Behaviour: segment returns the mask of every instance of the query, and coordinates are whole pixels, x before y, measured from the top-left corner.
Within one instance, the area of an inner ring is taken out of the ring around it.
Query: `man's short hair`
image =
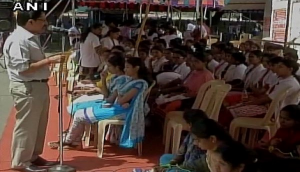
[[[25,26],[30,19],[35,20],[36,20],[41,17],[41,15],[45,12],[41,10],[37,10],[39,11],[18,11],[17,16],[17,24],[20,26]]]

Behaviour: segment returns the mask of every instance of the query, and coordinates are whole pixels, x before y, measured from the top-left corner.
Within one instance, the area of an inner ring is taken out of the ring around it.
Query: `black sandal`
[[[82,150],[82,144],[78,145],[75,145],[71,143],[63,143],[63,149],[66,150]],[[52,149],[59,149],[60,145],[60,142],[59,141],[56,141],[52,142],[48,142],[48,146]]]

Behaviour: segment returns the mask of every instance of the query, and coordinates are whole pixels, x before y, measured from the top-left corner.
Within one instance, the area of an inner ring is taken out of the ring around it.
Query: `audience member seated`
[[[192,136],[190,132],[185,138],[179,149],[177,154],[176,155],[170,154],[164,154],[160,159],[160,166],[165,167],[163,166],[172,165],[176,165],[180,166],[180,168],[186,169],[192,171],[199,169],[197,162],[197,161],[207,152],[202,150],[196,145],[195,144],[195,140],[193,136]],[[203,111],[199,110],[187,110],[186,112],[185,110],[183,117],[190,127],[197,121],[208,117],[206,115]]]
[[[211,155],[212,159],[215,163],[215,169],[212,169],[211,172],[255,172],[257,171],[252,171],[254,165],[256,161],[256,156],[253,151],[248,150],[244,145],[238,142],[234,141],[230,142],[228,142],[220,145],[215,151],[212,151]]]
[[[148,64],[150,72],[152,72],[154,79],[156,76],[156,75],[160,73],[161,71],[162,73],[162,67],[164,64],[164,63],[168,61],[163,55],[163,48],[159,46],[154,46],[151,50],[152,57],[151,58],[149,61],[149,66]]]
[[[273,156],[284,157],[292,157],[296,156],[299,157],[300,135],[300,109],[299,105],[288,105],[281,110],[280,117],[279,116],[280,127],[277,131],[274,137],[269,141],[267,143],[263,141],[260,142],[260,148],[258,151],[261,160],[273,160],[271,159],[275,157]]]
[[[228,61],[231,65],[231,66],[227,71],[224,76],[224,79],[226,83],[230,84],[234,87],[236,86],[234,85],[239,85],[243,80],[245,73],[245,72],[247,68],[245,65],[245,56],[241,53],[233,53]]]
[[[134,147],[138,143],[142,142],[144,135],[144,129],[145,125],[144,120],[145,113],[144,112],[144,105],[145,93],[148,88],[148,71],[144,65],[144,62],[139,58],[128,58],[125,64],[125,72],[128,77],[130,77],[130,80],[117,90],[117,97],[113,100],[94,101],[83,104],[74,108],[75,113],[74,115],[72,124],[63,142],[64,146],[70,148],[81,148],[81,145],[77,145],[78,141],[81,140],[86,124],[90,123],[94,123],[102,120],[109,119],[124,119],[125,123],[120,141],[120,146],[130,148]],[[50,147],[55,149],[59,147],[59,142],[50,142],[49,145]]]
[[[149,64],[151,57],[149,55],[149,48],[145,47],[143,47],[139,46],[138,53],[139,58],[141,58],[144,62],[144,63],[148,70],[150,66],[149,67],[150,62]]]
[[[166,71],[158,75],[157,76],[157,81],[158,85],[163,86],[166,84],[169,84],[170,82],[175,83],[179,83],[187,77],[191,71],[190,70],[190,66],[189,68],[186,64],[186,56],[187,56],[185,52],[181,50],[176,49],[172,51],[173,53],[172,61],[173,61],[175,65],[173,65],[172,70],[168,72]],[[180,80],[178,81],[173,81],[175,80]]]
[[[206,69],[206,65],[207,61],[204,56],[204,53],[200,52],[198,52],[194,54],[194,56],[189,61],[192,72],[190,74],[180,85],[167,88],[162,88],[164,89],[159,90],[159,94],[164,94],[163,99],[161,96],[156,100],[158,101],[162,101],[159,106],[157,111],[161,111],[162,115],[163,115],[171,111],[180,110],[184,110],[192,107],[193,104],[197,95],[198,91],[203,84],[214,79],[213,75],[210,71]]]
[[[202,118],[192,123],[191,130],[191,136],[194,140],[194,144],[201,150],[207,151],[206,154],[201,154],[198,158],[194,160],[192,164],[193,164],[192,168],[187,165],[187,168],[183,168],[179,165],[171,166],[167,166],[170,164],[161,164],[161,167],[153,171],[160,172],[166,171],[173,172],[177,171],[180,172],[190,171],[193,172],[214,172],[214,171],[218,165],[216,161],[212,157],[213,152],[216,151],[219,146],[225,143],[229,142],[233,142],[231,137],[218,123],[211,119],[206,118]]]
[[[169,49],[165,49],[163,54],[164,54],[165,59],[169,61],[167,61],[162,65],[162,67],[161,71],[164,72],[168,72],[173,71],[173,69],[175,65],[173,58],[173,48],[167,48]]]
[[[273,66],[279,64],[279,62],[283,59],[280,57],[273,58],[273,55],[269,54],[264,54],[262,63],[265,69],[264,69],[258,77],[259,79],[258,84],[257,82],[256,86],[252,86],[250,87],[254,95],[258,95],[265,94],[268,90],[268,89],[274,85],[278,82],[278,78],[277,76],[272,69],[273,69]]]
[[[216,45],[216,48],[214,47],[215,50],[212,49],[212,50],[215,54],[214,53],[214,58],[218,61],[219,61],[218,67],[217,65],[214,70],[214,74],[216,79],[221,79],[221,75],[223,71],[227,66],[228,64],[225,59],[226,58],[225,55],[225,46],[226,48],[225,44],[220,43]]]
[[[219,62],[216,61],[213,57],[212,51],[210,50],[206,50],[205,55],[206,53],[206,57],[208,61],[208,65],[207,66],[208,70],[211,70],[209,71],[214,72],[214,70],[216,67],[217,65],[218,67]]]
[[[107,70],[109,71],[103,71],[101,74],[101,85],[97,83],[97,87],[92,88],[85,90],[76,90],[72,93],[76,95],[81,94],[79,95],[86,94],[101,93],[106,98],[107,98],[112,94],[114,90],[119,89],[120,86],[124,84],[126,80],[124,76],[124,69],[125,59],[121,56],[113,56],[108,59],[107,64]]]
[[[242,103],[234,106],[228,107],[226,111],[224,107],[219,116],[219,122],[226,127],[230,127],[229,126],[233,118],[240,117],[261,117],[265,114],[267,110],[267,106],[281,91],[285,89],[289,89],[286,99],[282,103],[282,107],[292,104],[298,104],[300,100],[296,100],[294,96],[299,92],[300,86],[298,80],[294,77],[295,73],[299,68],[297,63],[291,60],[282,60],[277,66],[275,71],[280,79],[278,83],[268,90],[266,94],[255,97],[249,96],[249,98]]]

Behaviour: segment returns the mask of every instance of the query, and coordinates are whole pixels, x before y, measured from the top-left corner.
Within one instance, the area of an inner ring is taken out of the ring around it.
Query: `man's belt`
[[[32,80],[27,82],[44,82],[42,83],[47,82],[48,82],[49,79],[43,79],[39,80]]]

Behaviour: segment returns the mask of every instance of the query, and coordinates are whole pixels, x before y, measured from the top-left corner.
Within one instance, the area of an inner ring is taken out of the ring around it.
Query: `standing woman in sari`
[[[115,100],[103,101],[98,101],[90,102],[89,107],[78,107],[75,112],[73,122],[63,142],[64,146],[73,147],[78,147],[74,145],[74,142],[80,138],[82,138],[84,131],[85,125],[89,123],[94,123],[102,120],[111,119],[124,119],[125,121],[120,141],[120,147],[132,148],[138,143],[142,142],[144,138],[144,133],[145,123],[144,119],[145,113],[145,105],[144,101],[145,97],[145,93],[148,88],[148,71],[145,66],[143,61],[139,58],[128,58],[125,64],[125,72],[128,77],[130,77],[130,80],[117,90],[117,97]],[[49,145],[50,147],[55,149],[59,147],[59,142],[50,142]]]

